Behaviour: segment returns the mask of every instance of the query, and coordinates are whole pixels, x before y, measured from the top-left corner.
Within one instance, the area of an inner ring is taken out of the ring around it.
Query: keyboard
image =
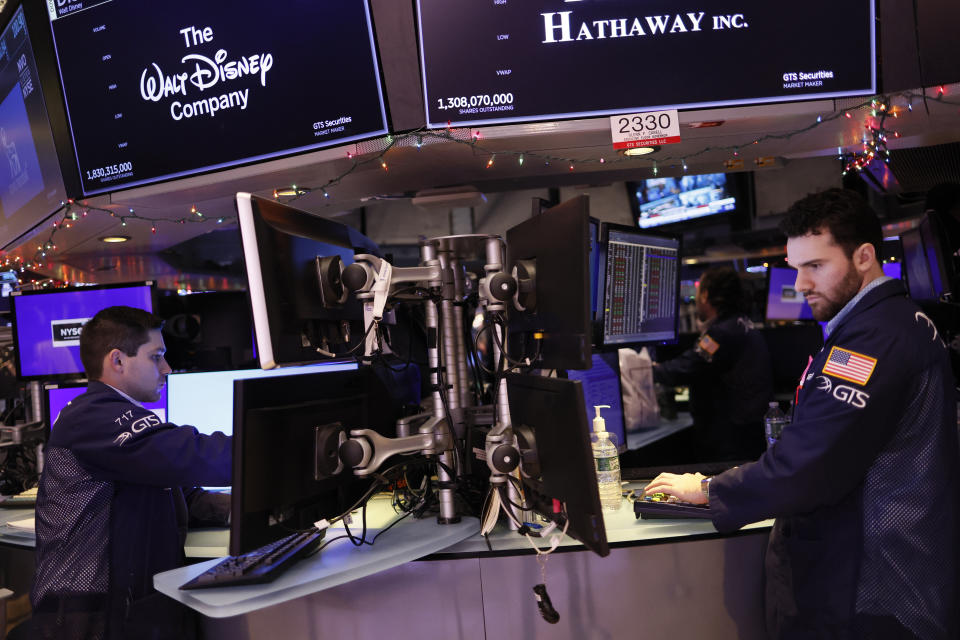
[[[322,542],[326,529],[321,530],[314,529],[290,535],[244,554],[227,558],[181,586],[180,589],[195,589],[261,583],[272,581],[301,558],[311,554]]]
[[[674,498],[665,500],[656,498],[652,496],[647,496],[634,501],[634,510],[636,518],[649,519],[697,518],[710,519],[711,513],[708,504],[696,504],[678,501]]]

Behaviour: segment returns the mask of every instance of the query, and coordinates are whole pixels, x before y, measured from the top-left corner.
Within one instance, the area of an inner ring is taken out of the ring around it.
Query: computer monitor
[[[590,316],[593,321],[597,318],[598,300],[598,293],[601,288],[599,280],[601,271],[600,266],[600,250],[599,241],[600,221],[591,217],[589,220],[589,258]]]
[[[766,316],[767,321],[813,320],[812,310],[802,293],[798,292],[795,287],[797,273],[795,269],[775,267],[770,267],[767,272],[768,278]]]
[[[367,0],[324,2],[233,0],[227,4],[178,0],[164,1],[161,11],[144,14],[145,4],[136,0],[29,2],[44,8],[57,57],[52,70],[59,73],[84,197],[312,151],[388,133],[372,17]]]
[[[525,502],[539,515],[567,528],[567,534],[601,556],[608,556],[609,550],[601,507],[595,466],[592,453],[582,385],[579,381],[520,374],[508,374],[507,383],[511,420],[525,453],[521,471]],[[528,457],[535,452],[536,463]]]
[[[238,555],[299,530],[307,529],[318,520],[339,515],[351,507],[371,487],[371,480],[354,477],[348,471],[316,481],[316,427],[337,422],[348,428],[369,428],[389,437],[395,435],[395,423],[398,413],[379,377],[368,366],[355,370],[236,380],[234,384],[233,458],[230,539],[229,554]]]
[[[355,253],[380,255],[378,247],[368,238],[354,229],[277,202],[246,193],[238,193],[236,199],[259,364],[265,369],[313,362],[329,358],[317,349],[336,354],[348,352],[362,342],[365,330],[361,304],[351,297],[345,296],[342,304],[335,299],[325,300],[321,295],[319,258],[339,256],[345,266],[351,264]]]
[[[61,411],[75,398],[87,390],[87,383],[49,383],[44,385],[44,392],[47,418],[49,426],[52,428]],[[168,397],[167,387],[164,387],[158,400],[154,402],[143,403],[144,408],[156,414],[162,421],[166,422]]]
[[[511,341],[511,358],[520,359],[525,356],[532,358],[536,351],[534,334],[543,334],[535,366],[546,369],[582,369],[590,367],[591,341],[589,262],[589,199],[585,196],[579,196],[544,211],[540,214],[509,229],[506,234],[508,270],[517,269],[519,284],[518,298],[525,311],[513,311],[508,322]]]
[[[954,265],[953,250],[947,239],[947,232],[937,212],[929,211],[920,222],[919,229],[922,237],[933,285],[937,300],[947,300],[955,293],[957,276]]]
[[[648,178],[629,185],[631,189],[631,202],[640,228],[648,228],[703,219],[729,218],[740,210],[748,212],[749,208],[745,178],[735,174],[714,173],[706,174]],[[738,222],[732,226],[739,228],[744,226]]]
[[[157,314],[165,319],[163,335],[166,348],[166,359],[172,369],[186,371],[223,371],[250,368],[255,362],[254,334],[249,297],[246,291],[207,291],[184,294],[172,291],[161,291],[157,298]]]
[[[122,305],[153,311],[154,291],[152,282],[131,284],[108,285],[64,289],[18,292],[12,294],[12,305],[17,374],[22,380],[36,380],[82,376],[84,370],[80,359],[79,340],[83,325],[99,311],[109,306]]]
[[[677,335],[681,239],[675,235],[639,230],[633,227],[604,223],[601,232],[601,245],[603,269],[602,320],[599,341],[604,347],[618,348],[627,346],[676,341]]]
[[[900,235],[903,251],[903,271],[909,295],[915,301],[919,303],[933,303],[939,301],[939,294],[928,259],[923,236],[919,227],[904,232]]]
[[[62,206],[68,197],[77,193],[77,174],[69,160],[73,150],[63,147],[59,154],[53,135],[61,98],[57,87],[44,63],[49,43],[49,35],[44,24],[30,18],[47,12],[37,3],[12,3],[0,5],[0,22],[6,22],[0,37],[0,142],[5,160],[0,175],[0,249],[17,247],[28,239],[32,231]]]
[[[609,407],[600,411],[604,418],[606,430],[617,438],[618,452],[622,453],[627,450],[625,421],[618,352],[592,353],[592,367],[587,370],[571,370],[567,372],[567,379],[579,381],[582,385],[588,424],[592,424],[595,414],[594,406],[605,405]]]
[[[233,426],[234,380],[258,379],[328,372],[357,370],[356,362],[335,362],[270,370],[257,369],[199,372],[171,373],[167,377],[167,412],[171,423],[196,427],[201,433],[208,434],[218,431],[231,435]]]
[[[902,266],[900,262],[884,262],[882,265],[882,272],[887,276],[898,280],[902,280]]]
[[[19,288],[17,275],[15,271],[8,271],[6,272],[0,272],[0,313],[9,314],[11,310],[11,306],[10,297],[13,292]]]
[[[685,304],[695,303],[697,292],[698,281],[692,280],[680,280],[680,301]]]

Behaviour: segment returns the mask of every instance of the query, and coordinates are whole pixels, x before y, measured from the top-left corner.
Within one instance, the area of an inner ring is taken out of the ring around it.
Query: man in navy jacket
[[[885,277],[877,258],[881,235],[879,223],[865,201],[852,192],[834,189],[802,199],[791,208],[781,227],[787,234],[788,262],[797,269],[796,289],[805,295],[817,320],[829,320],[825,345],[803,373],[792,420],[778,441],[757,461],[707,479],[699,474],[661,474],[645,490],[669,492],[688,502],[709,503],[714,524],[722,533],[768,517],[776,517],[766,556],[766,602],[768,630],[776,638],[955,638],[957,633],[958,449],[955,387],[944,344],[933,322],[906,296],[902,283]]]
[[[168,424],[140,404],[157,400],[170,369],[165,360],[160,318],[145,311],[128,307],[110,307],[99,312],[85,325],[80,342],[81,359],[90,382],[87,392],[73,400],[59,415],[46,448],[47,463],[39,486],[36,511],[37,571],[31,598],[34,610],[35,637],[66,638],[190,638],[193,633],[191,616],[178,604],[152,590],[153,574],[183,565],[187,511],[183,487],[230,485],[231,479],[231,439],[221,433],[202,435],[193,427]]]
[[[696,299],[697,318],[706,325],[696,344],[677,357],[659,364],[653,368],[654,381],[665,385],[690,384],[691,407],[697,450],[694,454],[697,461],[750,460],[757,459],[764,450],[763,415],[773,394],[771,361],[765,341],[742,310],[744,296],[739,275],[730,267],[715,266],[706,270],[700,277]]]

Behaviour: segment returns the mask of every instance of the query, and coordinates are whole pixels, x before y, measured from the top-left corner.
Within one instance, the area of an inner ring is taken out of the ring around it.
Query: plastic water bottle
[[[590,439],[595,462],[601,507],[605,510],[619,510],[622,504],[621,487],[621,474],[617,447],[616,436],[606,431],[605,422],[600,413],[600,408],[609,408],[608,404],[595,406],[596,416],[593,420],[593,428],[594,432]]]
[[[780,436],[784,427],[790,422],[781,410],[778,402],[773,401],[769,403],[769,407],[764,417],[764,426],[767,445],[769,449]]]

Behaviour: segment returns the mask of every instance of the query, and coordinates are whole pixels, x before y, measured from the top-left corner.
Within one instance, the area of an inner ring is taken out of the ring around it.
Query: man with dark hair
[[[98,312],[84,327],[80,341],[81,358],[89,379],[88,390],[64,407],[52,428],[46,451],[46,464],[39,486],[36,511],[37,571],[31,597],[34,610],[33,638],[192,638],[194,620],[185,608],[153,590],[153,574],[183,565],[187,512],[183,487],[230,485],[231,479],[231,439],[223,434],[201,435],[195,428],[164,423],[140,403],[157,401],[170,369],[165,360],[160,318],[145,311],[129,307],[109,307]],[[191,507],[207,510],[208,520],[217,520],[216,507],[193,491]]]
[[[754,460],[762,453],[764,445],[762,419],[769,400],[773,393],[770,357],[765,342],[742,310],[744,296],[739,275],[730,267],[710,267],[701,275],[696,298],[697,317],[705,327],[696,344],[678,357],[655,366],[653,370],[655,382],[668,385],[686,384],[690,386],[691,409],[697,450],[694,454],[698,461]]]
[[[747,464],[708,479],[698,474],[660,474],[645,491],[665,491],[690,502],[709,503],[714,524],[722,533],[768,517],[776,517],[766,556],[766,597],[768,630],[776,638],[956,638],[957,631],[958,451],[955,392],[945,347],[933,323],[908,298],[901,282],[884,276],[876,254],[881,230],[876,216],[856,193],[834,189],[802,199],[788,213],[782,227],[787,235],[788,262],[797,270],[796,290],[805,294],[817,320],[828,320],[826,344],[804,371],[791,424],[756,463]]]

